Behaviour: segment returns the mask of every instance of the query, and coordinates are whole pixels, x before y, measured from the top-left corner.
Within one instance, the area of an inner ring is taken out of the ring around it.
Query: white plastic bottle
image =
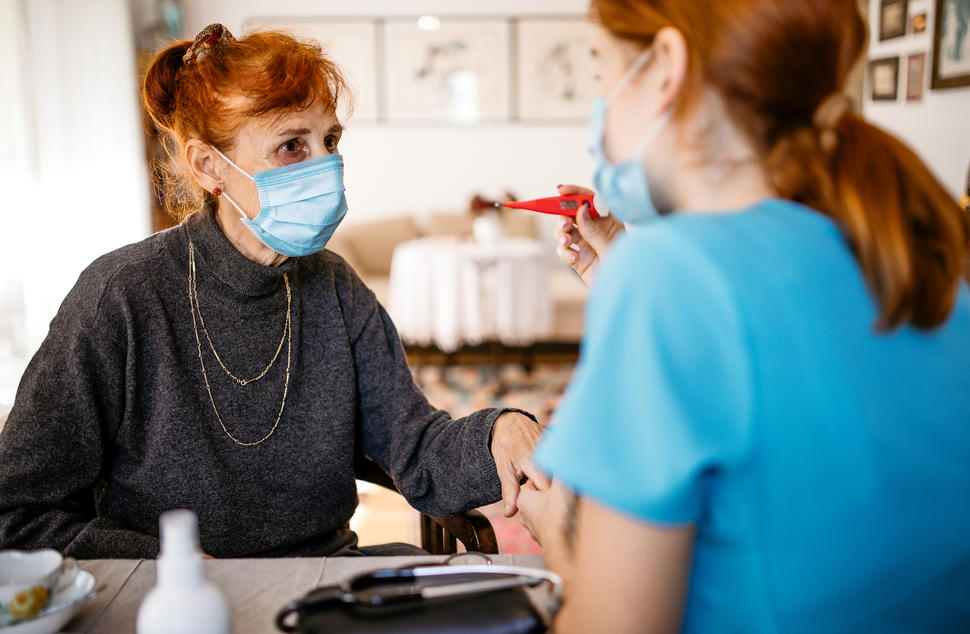
[[[158,582],[142,602],[137,617],[136,629],[138,634],[230,634],[230,622],[227,604],[215,586],[206,582],[203,575],[202,556],[199,545],[198,519],[194,512],[187,510],[174,510],[163,513],[160,518],[161,550],[157,563]]]

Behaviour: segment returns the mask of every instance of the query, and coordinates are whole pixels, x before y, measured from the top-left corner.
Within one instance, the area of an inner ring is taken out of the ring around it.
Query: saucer
[[[71,585],[56,593],[48,605],[36,616],[16,622],[7,626],[0,627],[0,634],[51,634],[60,630],[70,619],[74,617],[83,605],[95,596],[95,579],[88,571],[78,570]]]

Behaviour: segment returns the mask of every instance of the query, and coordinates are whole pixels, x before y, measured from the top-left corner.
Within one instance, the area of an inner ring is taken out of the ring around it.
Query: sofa
[[[421,224],[409,215],[362,223],[346,223],[340,226],[328,244],[328,249],[342,256],[375,293],[379,301],[386,306],[392,257],[396,245],[411,240],[432,235],[471,235],[473,218],[469,214],[433,213]],[[553,330],[548,343],[579,343],[582,333],[584,308],[587,292],[586,286],[570,267],[558,262],[549,266],[549,282],[553,305]],[[531,215],[520,213],[506,213],[502,216],[503,232],[505,236],[537,238],[537,224]]]

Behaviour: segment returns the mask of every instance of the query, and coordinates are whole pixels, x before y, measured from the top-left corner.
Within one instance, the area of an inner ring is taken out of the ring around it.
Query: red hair
[[[145,109],[157,126],[169,133],[178,147],[167,149],[176,165],[165,166],[163,199],[170,214],[180,220],[203,204],[215,204],[215,198],[184,175],[184,149],[187,141],[196,138],[225,152],[233,148],[235,135],[247,119],[307,108],[315,104],[322,104],[330,111],[336,112],[338,101],[348,90],[339,68],[324,56],[318,44],[277,31],[253,32],[237,40],[219,42],[204,57],[183,63],[183,56],[193,43],[190,39],[176,42],[159,52],[149,66],[144,77],[142,100]]]
[[[876,327],[887,330],[907,324],[927,330],[941,325],[952,311],[970,254],[970,219],[913,152],[893,136],[873,126],[851,111],[840,111],[832,120],[820,122],[820,107],[840,91],[866,44],[866,27],[853,0],[592,0],[591,16],[615,36],[647,47],[661,28],[674,27],[684,36],[689,50],[688,87],[676,109],[681,115],[695,104],[705,89],[713,89],[722,99],[733,122],[745,133],[761,157],[767,176],[780,196],[812,207],[832,218],[845,233],[881,313]]]

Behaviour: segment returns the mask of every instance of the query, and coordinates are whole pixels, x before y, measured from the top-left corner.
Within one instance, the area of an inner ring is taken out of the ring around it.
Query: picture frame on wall
[[[518,19],[515,24],[516,50],[516,88],[515,93],[516,113],[519,120],[531,122],[582,122],[588,119],[592,102],[599,92],[595,79],[596,72],[591,53],[593,35],[593,28],[589,21],[578,17],[531,17]]]
[[[936,0],[936,14],[933,43],[933,56],[931,88],[935,90],[970,86],[970,0]]]
[[[441,122],[461,124],[508,120],[511,114],[510,47],[510,21],[505,19],[441,18],[430,28],[419,19],[389,19],[383,23],[384,59],[386,86],[387,120],[394,122]]]
[[[925,51],[920,53],[912,54],[907,57],[906,86],[906,102],[917,102],[923,100],[925,79],[926,57]]]
[[[883,41],[900,37],[906,35],[908,16],[908,0],[881,0],[879,12],[879,40]]]
[[[379,79],[378,52],[378,23],[371,19],[270,18],[251,18],[244,23],[244,31],[265,28],[282,29],[298,37],[317,41],[329,59],[335,62],[343,72],[344,78],[353,93],[353,110],[340,115],[349,116],[347,121],[355,123],[371,123],[380,120],[381,89]]]
[[[882,59],[870,60],[869,65],[870,92],[872,101],[896,101],[898,97],[899,69],[900,57],[891,57]]]

